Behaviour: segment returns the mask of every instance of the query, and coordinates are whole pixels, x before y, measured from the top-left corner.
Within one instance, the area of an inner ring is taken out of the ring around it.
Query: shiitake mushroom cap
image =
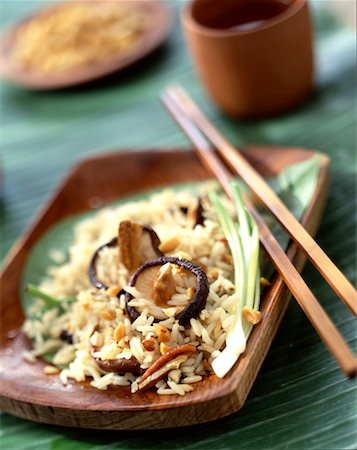
[[[108,242],[100,246],[94,253],[92,257],[89,265],[88,274],[91,284],[98,289],[103,289],[105,290],[109,288],[106,284],[97,279],[97,275],[96,266],[98,258],[100,253],[103,249],[108,248],[116,247],[118,244],[118,237],[115,237]],[[143,232],[147,233],[150,237],[152,247],[157,256],[162,256],[163,254],[159,249],[161,242],[158,236],[154,230],[148,225],[142,225]],[[125,292],[123,289],[118,293],[118,297]]]
[[[164,256],[156,259],[148,261],[141,265],[134,273],[128,282],[128,286],[135,286],[136,283],[143,271],[152,267],[159,266],[169,263],[176,265],[188,271],[196,277],[197,285],[196,291],[190,303],[178,314],[174,317],[179,321],[179,324],[185,326],[189,323],[191,318],[196,318],[199,314],[201,310],[205,307],[207,298],[209,291],[209,283],[206,274],[202,268],[186,259],[176,257]],[[125,295],[126,307],[129,316],[132,321],[138,318],[140,314],[135,307],[130,306],[129,303],[134,297],[126,291]]]

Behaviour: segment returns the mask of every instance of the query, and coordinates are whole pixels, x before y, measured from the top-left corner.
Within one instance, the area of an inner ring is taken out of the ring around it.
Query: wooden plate
[[[87,159],[74,168],[33,224],[11,251],[6,261],[0,279],[2,292],[0,307],[1,326],[0,339],[1,378],[0,382],[1,408],[5,411],[26,419],[53,424],[84,428],[127,429],[162,428],[195,424],[215,419],[237,411],[243,404],[256,377],[288,304],[289,294],[280,278],[276,276],[262,299],[261,308],[264,319],[254,329],[249,339],[246,351],[225,378],[219,380],[213,375],[196,385],[195,390],[184,396],[161,396],[151,392],[130,394],[129,388],[114,388],[101,392],[87,383],[71,383],[67,388],[61,384],[57,376],[43,375],[44,362],[29,364],[21,358],[22,350],[30,348],[30,344],[20,330],[24,318],[19,299],[19,289],[26,259],[31,249],[44,232],[59,220],[71,214],[89,209],[94,200],[106,202],[128,195],[169,184],[203,180],[210,177],[193,152],[180,150],[149,150],[114,153]],[[265,176],[276,175],[288,165],[311,158],[316,153],[296,148],[281,148],[253,147],[242,151],[255,167]],[[317,187],[301,222],[311,233],[315,233],[321,217],[326,198],[329,161],[326,156],[321,156]],[[298,268],[302,269],[305,259],[301,252],[297,252],[295,245],[289,245],[288,254]]]
[[[41,15],[46,14],[58,6],[54,6],[42,9],[35,14],[25,19],[8,30],[2,38],[0,42],[1,76],[15,84],[32,89],[44,90],[62,88],[77,85],[95,80],[99,78],[119,71],[126,68],[148,55],[162,43],[167,37],[170,29],[171,21],[171,16],[169,10],[162,1],[150,0],[137,0],[126,1],[122,1],[132,7],[138,8],[150,15],[152,23],[148,30],[144,32],[135,46],[127,51],[102,62],[97,62],[93,64],[79,67],[60,73],[45,73],[23,68],[14,63],[12,57],[12,52],[16,43],[16,35],[22,25],[30,20],[37,15]],[[120,0],[113,0],[120,2]]]

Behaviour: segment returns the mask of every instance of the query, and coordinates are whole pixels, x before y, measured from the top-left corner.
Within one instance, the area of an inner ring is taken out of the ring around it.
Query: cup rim
[[[203,34],[218,37],[229,37],[253,34],[275,26],[289,18],[304,7],[308,2],[308,0],[296,0],[285,10],[267,21],[262,25],[254,29],[242,30],[218,29],[203,25],[193,18],[192,14],[193,4],[200,0],[193,0],[181,11],[181,19],[185,25]]]

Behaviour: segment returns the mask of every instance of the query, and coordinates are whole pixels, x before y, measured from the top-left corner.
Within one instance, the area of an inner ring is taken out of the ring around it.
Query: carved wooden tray
[[[20,330],[24,318],[20,302],[19,288],[27,256],[38,239],[57,221],[71,214],[89,209],[94,198],[107,202],[132,194],[170,184],[205,180],[211,177],[192,151],[174,150],[156,150],[136,151],[132,150],[87,159],[74,168],[42,211],[35,222],[14,247],[8,256],[1,274],[1,292],[0,315],[1,319],[0,344],[1,376],[0,381],[1,409],[17,416],[35,421],[74,427],[112,429],[130,429],[163,428],[196,424],[219,418],[235,412],[242,407],[267,353],[287,306],[290,295],[279,277],[275,276],[271,285],[262,298],[261,308],[264,318],[254,329],[249,339],[246,351],[226,377],[220,380],[213,375],[196,384],[194,390],[184,396],[162,396],[149,392],[131,394],[129,388],[115,387],[103,392],[91,387],[89,383],[72,383],[66,387],[61,384],[57,376],[44,375],[43,370],[45,363],[40,361],[34,364],[24,361],[21,356],[23,350],[30,348],[30,343]],[[251,147],[241,150],[264,177],[276,175],[287,166],[314,156],[315,152],[294,148]],[[302,219],[303,225],[314,235],[320,221],[327,194],[329,159],[322,155],[316,189]],[[303,267],[305,258],[292,243],[286,251],[300,271]]]

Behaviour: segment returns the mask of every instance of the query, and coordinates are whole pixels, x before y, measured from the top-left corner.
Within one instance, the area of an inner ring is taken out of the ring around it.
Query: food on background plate
[[[253,326],[261,320],[259,309],[260,294],[259,249],[258,231],[255,223],[245,209],[237,183],[232,183],[233,202],[213,191],[211,185],[203,186],[199,198],[188,191],[175,192],[169,189],[153,194],[147,199],[102,209],[76,226],[74,239],[65,262],[49,267],[47,276],[38,287],[29,284],[28,292],[35,300],[23,329],[33,341],[33,350],[23,356],[33,362],[37,356],[50,357],[53,366],[45,366],[45,374],[56,374],[58,369],[60,380],[65,384],[72,380],[82,382],[88,377],[95,388],[106,389],[110,386],[131,386],[131,392],[155,389],[158,394],[184,394],[194,389],[195,384],[214,372],[219,377],[225,376],[245,350],[246,341]],[[56,249],[56,260],[61,259]]]
[[[139,44],[142,35],[150,26],[150,13],[134,5],[119,1],[107,2],[90,1],[60,4],[34,17],[22,25],[17,32],[14,51],[12,56],[13,62],[20,66],[30,70],[46,73],[58,73],[109,60],[113,57],[124,54]]]

